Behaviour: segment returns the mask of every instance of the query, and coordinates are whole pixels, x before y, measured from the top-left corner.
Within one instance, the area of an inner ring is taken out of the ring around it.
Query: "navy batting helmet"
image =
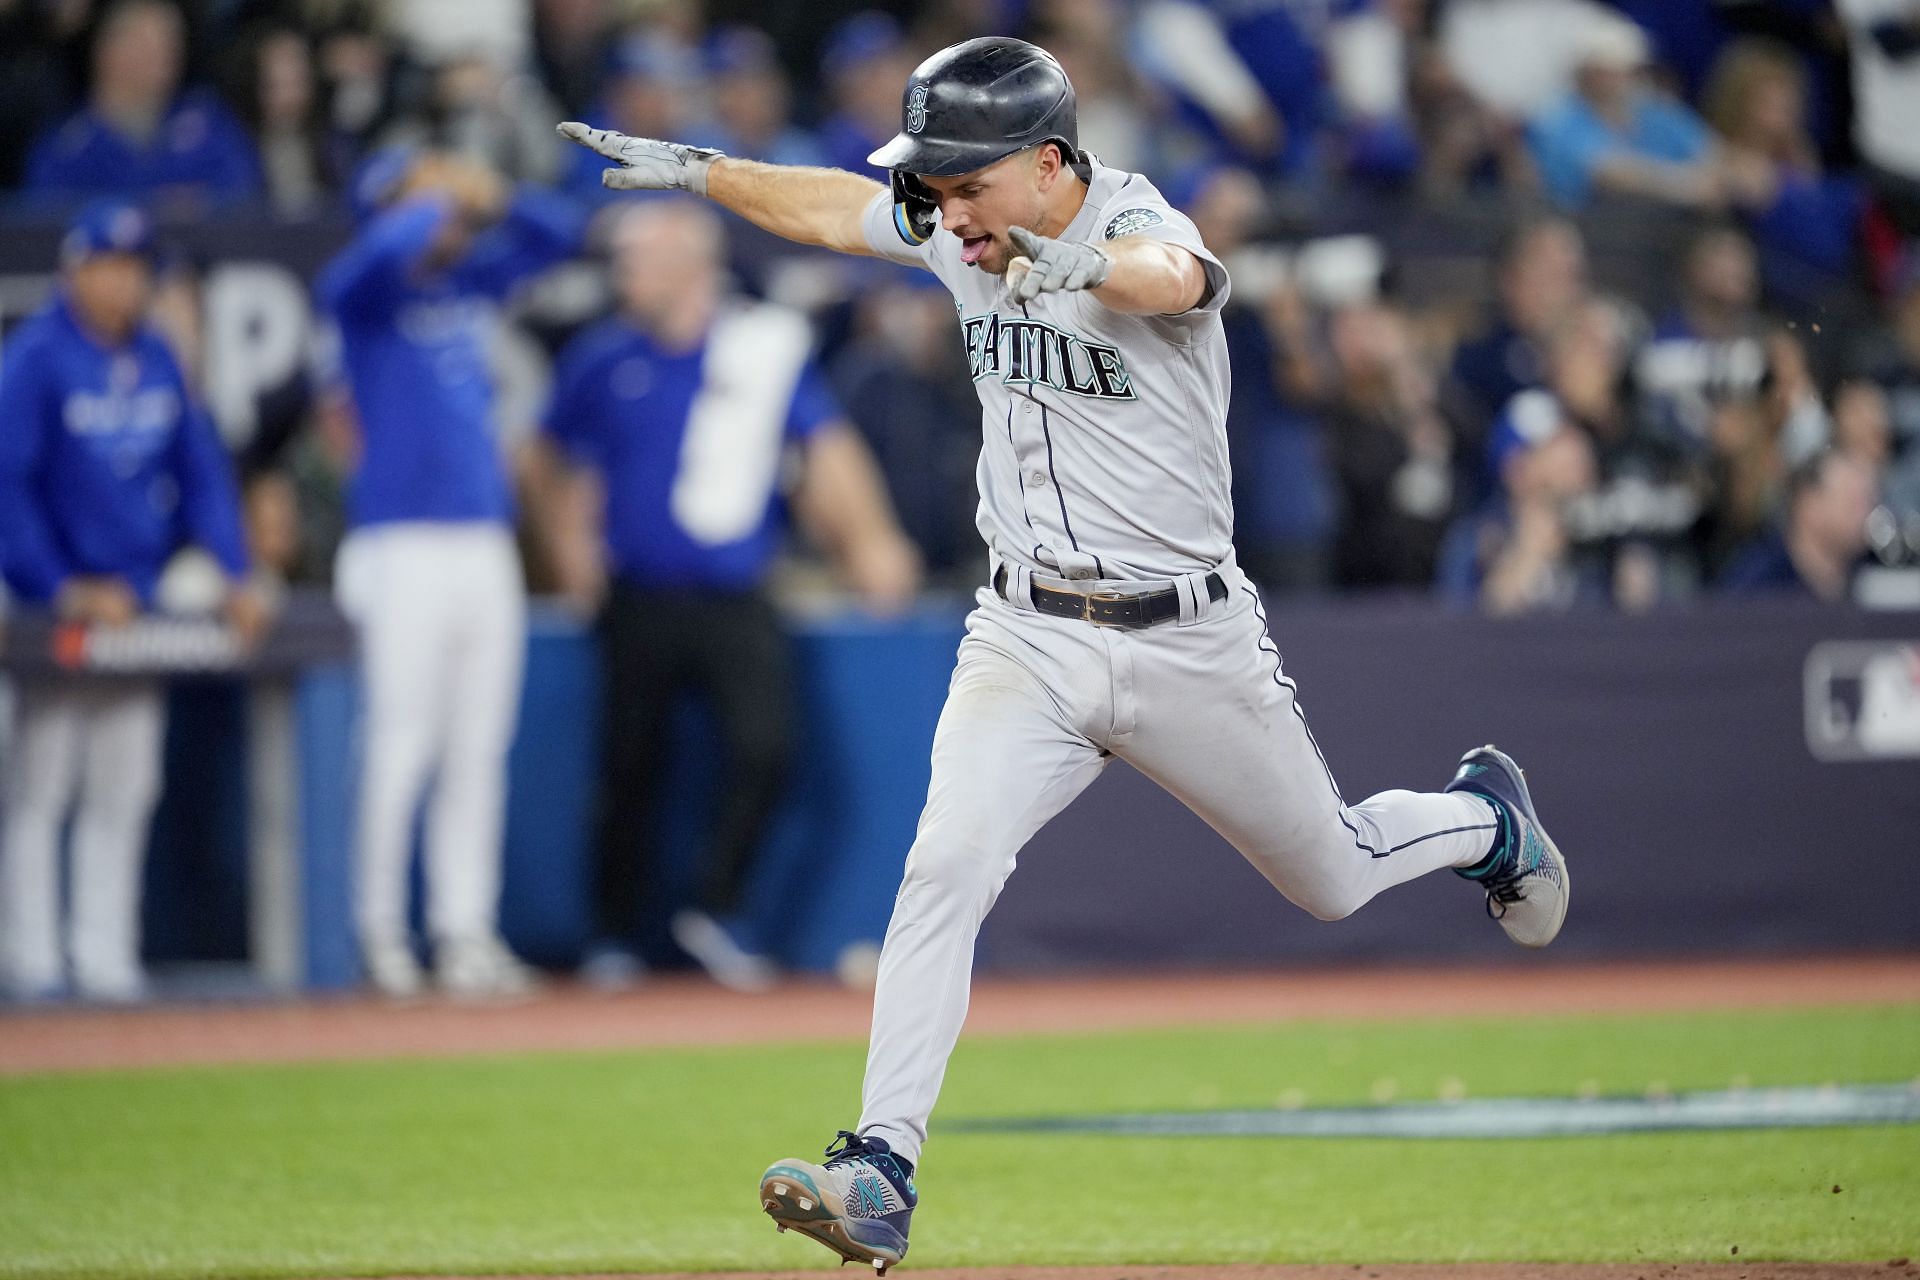
[[[910,76],[903,99],[903,129],[893,139],[869,156],[870,164],[920,176],[952,176],[976,170],[1006,156],[1050,140],[1059,142],[1068,161],[1078,159],[1075,93],[1063,69],[1052,55],[1029,42],[1003,37],[984,37],[952,45],[927,59]]]
[[[932,233],[934,205],[930,191],[916,179],[926,176],[954,176],[985,167],[1007,156],[1050,141],[1058,144],[1067,163],[1079,163],[1075,93],[1061,65],[1051,54],[1031,43],[1007,37],[983,37],[948,46],[922,63],[911,74],[903,98],[902,131],[868,157],[870,163],[892,170],[898,224],[903,238],[918,244]]]

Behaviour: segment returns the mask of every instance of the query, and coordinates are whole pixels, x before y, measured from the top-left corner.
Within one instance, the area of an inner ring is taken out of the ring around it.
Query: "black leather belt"
[[[1031,584],[1031,597],[1035,611],[1053,616],[1077,619],[1099,625],[1141,630],[1177,618],[1180,612],[1180,593],[1177,587],[1139,594],[1105,592],[1083,593],[1053,589],[1036,584]],[[1228,598],[1228,588],[1218,573],[1209,573],[1206,578],[1209,601],[1218,602]],[[1007,590],[1008,572],[1004,566],[995,572],[993,583],[996,593],[1011,603]]]

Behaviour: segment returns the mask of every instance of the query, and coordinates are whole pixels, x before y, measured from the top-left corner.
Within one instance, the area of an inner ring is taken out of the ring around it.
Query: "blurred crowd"
[[[974,34],[1019,33],[1055,52],[1077,86],[1082,146],[1156,181],[1230,268],[1231,433],[1240,562],[1273,597],[1399,590],[1502,614],[1586,606],[1648,611],[1721,591],[1920,605],[1920,0],[951,0],[863,9],[853,0],[0,0],[0,229],[60,237],[25,289],[0,276],[0,559],[14,600],[96,627],[121,627],[168,604],[178,551],[196,545],[238,644],[267,633],[282,584],[329,585],[359,633],[364,697],[354,903],[365,974],[386,993],[522,994],[534,979],[497,933],[506,754],[522,689],[526,587],[597,620],[606,687],[587,978],[619,986],[644,970],[635,911],[657,885],[658,813],[682,698],[711,704],[730,788],[706,836],[701,887],[671,918],[673,944],[730,987],[763,989],[774,969],[741,904],[796,749],[792,676],[770,590],[841,589],[880,615],[906,609],[921,590],[976,588],[983,552],[972,526],[979,412],[948,294],[924,274],[796,249],[680,197],[606,191],[598,157],[555,136],[563,118],[766,160],[873,172],[865,157],[900,126],[902,85],[923,55]],[[135,900],[165,721],[156,681],[23,686],[0,804],[0,985],[17,994],[142,998]],[[239,274],[237,290],[294,308],[298,324],[211,304],[223,235],[308,245],[299,279]],[[215,378],[219,342],[259,359],[267,330],[290,336],[277,383]],[[425,828],[427,972],[407,904],[415,820]],[[75,893],[60,954],[58,850],[70,824]]]
[[[609,225],[599,159],[554,137],[563,117],[766,159],[872,172],[864,157],[898,126],[900,86],[920,56],[954,39],[999,31],[1027,35],[1059,55],[1078,88],[1083,146],[1159,182],[1235,269],[1233,430],[1242,559],[1273,592],[1427,588],[1501,612],[1599,601],[1639,609],[1713,590],[1787,586],[1837,598],[1855,561],[1920,562],[1920,16],[1920,0],[951,0],[881,8],[652,0],[0,0],[0,182],[13,218],[46,217],[102,194],[138,197],[165,220],[338,216],[366,159],[397,146],[454,153],[511,183],[549,188]],[[971,586],[978,566],[970,484],[977,414],[943,294],[893,269],[847,271],[783,253],[735,222],[728,255],[739,288],[810,309],[824,360],[936,585]],[[325,577],[338,525],[327,500],[346,464],[327,396],[314,394],[247,458],[255,539],[288,576]],[[1490,237],[1464,274],[1404,271],[1425,232],[1466,215]],[[1358,206],[1373,235],[1320,235]],[[574,314],[539,334],[554,351],[588,317]],[[535,587],[565,587],[534,562]]]

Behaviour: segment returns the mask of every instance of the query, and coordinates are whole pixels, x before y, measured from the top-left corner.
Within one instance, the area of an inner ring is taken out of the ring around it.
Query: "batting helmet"
[[[1076,101],[1073,88],[1057,59],[1037,46],[1011,37],[983,37],[948,46],[919,65],[910,76],[903,98],[903,128],[899,134],[868,157],[870,163],[890,169],[897,228],[908,244],[922,244],[935,229],[937,202],[920,177],[962,175],[1044,142],[1056,142],[1070,165],[1083,162],[1077,147]]]
[[[924,61],[911,75],[903,97],[903,131],[869,156],[870,164],[919,176],[952,176],[978,169],[1016,152],[1050,141],[1057,141],[1069,163],[1078,159],[1075,93],[1063,69],[1050,53],[1023,40],[986,36],[950,46]]]

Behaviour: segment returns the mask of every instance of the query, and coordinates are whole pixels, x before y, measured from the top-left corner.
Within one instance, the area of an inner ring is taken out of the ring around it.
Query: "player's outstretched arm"
[[[707,197],[774,234],[793,241],[860,256],[871,256],[861,226],[865,209],[882,186],[869,178],[834,169],[773,165],[727,157],[717,151],[594,129],[576,121],[559,124],[560,134],[615,163],[603,175],[603,185],[616,190],[684,190]]]
[[[1101,245],[1055,240],[1015,226],[1008,234],[1019,255],[1008,268],[1005,285],[1013,301],[1026,302],[1044,292],[1088,290],[1108,308],[1128,314],[1171,315],[1187,311],[1198,305],[1205,295],[1206,277],[1200,259],[1186,249],[1147,237],[1126,235]]]

